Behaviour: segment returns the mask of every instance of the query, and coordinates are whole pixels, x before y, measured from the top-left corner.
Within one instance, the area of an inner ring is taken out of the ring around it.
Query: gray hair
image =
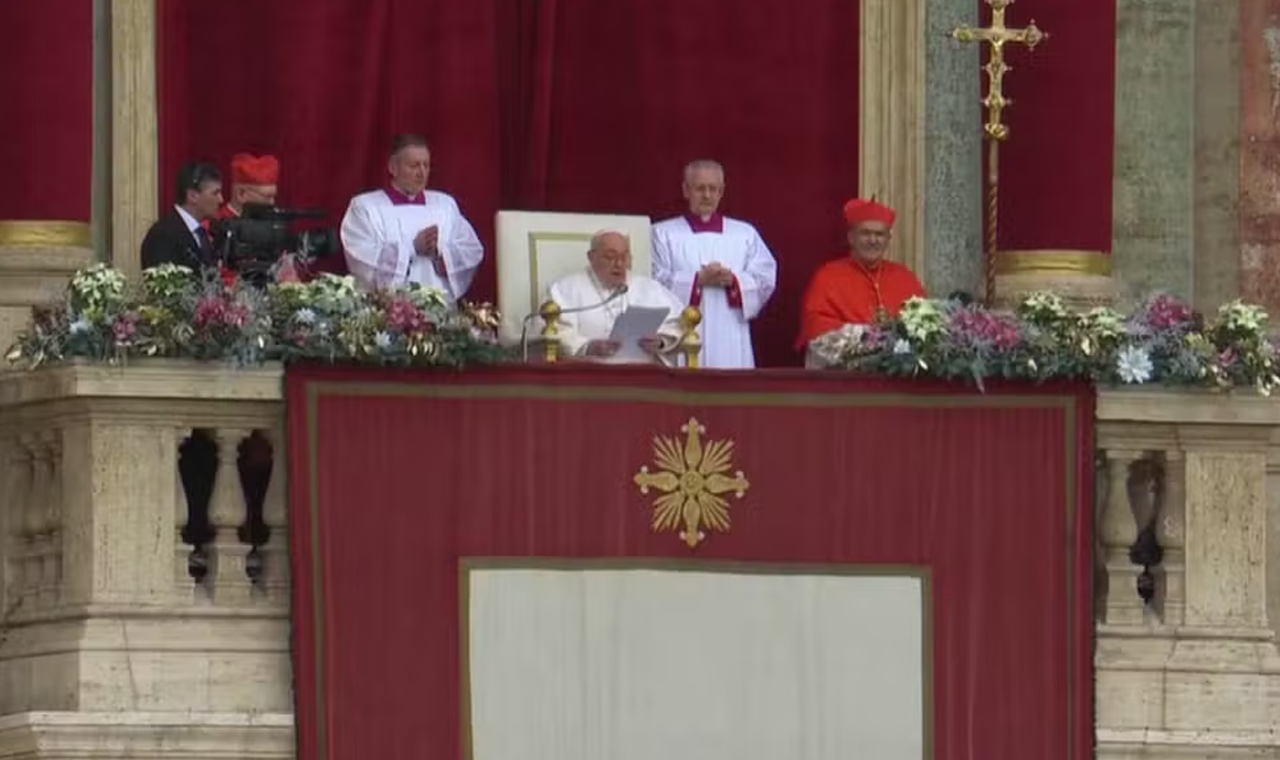
[[[684,168],[683,177],[686,184],[689,182],[693,173],[699,170],[712,170],[718,172],[723,183],[725,176],[724,166],[715,160],[707,159],[700,159],[689,162]]]
[[[608,235],[616,235],[624,239],[627,243],[629,249],[629,237],[620,231],[612,229],[604,229],[598,231],[592,235],[588,252],[594,252],[598,249],[603,238]]]

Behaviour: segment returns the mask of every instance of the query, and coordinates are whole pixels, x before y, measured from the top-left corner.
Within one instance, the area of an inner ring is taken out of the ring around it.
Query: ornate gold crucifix
[[[1008,28],[1005,23],[1006,10],[1015,0],[986,0],[992,11],[991,25],[985,28],[962,26],[952,31],[952,37],[959,42],[975,42],[989,45],[989,59],[984,68],[988,76],[988,91],[982,102],[987,110],[987,119],[984,125],[984,131],[989,141],[987,186],[986,285],[985,301],[990,305],[994,304],[998,222],[998,145],[1009,137],[1009,128],[1003,121],[1003,111],[1013,103],[1003,96],[1003,78],[1011,69],[1004,61],[1004,46],[1008,43],[1024,44],[1031,50],[1049,36],[1038,28],[1033,20],[1024,28]]]
[[[1008,137],[1008,127],[1002,121],[1003,110],[1013,103],[1003,96],[1003,79],[1005,74],[1012,70],[1004,61],[1004,47],[1006,43],[1021,43],[1032,49],[1049,36],[1038,28],[1033,20],[1024,28],[1007,28],[1005,22],[1006,9],[1015,0],[985,0],[992,10],[991,26],[986,28],[975,28],[967,25],[955,29],[951,35],[958,41],[985,43],[990,46],[990,57],[984,68],[988,76],[988,93],[982,102],[989,112],[985,130],[990,139],[1002,141]]]

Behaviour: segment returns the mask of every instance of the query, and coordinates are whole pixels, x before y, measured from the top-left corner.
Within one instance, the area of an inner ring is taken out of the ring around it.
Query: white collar
[[[199,221],[184,208],[179,205],[175,205],[175,208],[190,232],[194,234],[199,227],[201,226]]]

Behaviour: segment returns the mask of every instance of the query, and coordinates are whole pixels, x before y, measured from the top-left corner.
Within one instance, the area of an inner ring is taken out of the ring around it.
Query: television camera
[[[289,254],[304,262],[337,254],[340,249],[337,231],[329,228],[298,229],[296,221],[324,219],[327,215],[323,210],[278,208],[272,205],[247,203],[242,209],[241,216],[217,220],[211,225],[211,236],[223,265],[235,271],[251,282],[266,284],[271,278],[272,270],[279,262],[282,255]]]

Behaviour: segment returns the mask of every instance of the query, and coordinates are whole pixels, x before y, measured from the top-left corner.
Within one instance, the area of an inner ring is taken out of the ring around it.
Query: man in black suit
[[[203,222],[216,217],[223,202],[221,174],[210,164],[194,162],[182,166],[178,174],[175,205],[151,226],[141,245],[141,262],[144,269],[166,263],[172,263],[196,269],[217,266],[218,260],[211,238]],[[215,536],[209,517],[209,507],[218,467],[219,452],[211,431],[196,429],[179,447],[179,472],[187,500],[188,516],[183,532],[183,541],[193,546],[189,569],[197,580],[203,579],[207,570],[206,546]],[[249,514],[240,532],[242,540],[256,547],[266,541],[265,526],[262,520],[262,506],[272,467],[268,448],[266,462],[261,455],[249,463],[241,451],[238,463]]]
[[[206,163],[194,162],[182,165],[178,173],[175,205],[150,227],[141,245],[141,264],[144,269],[166,263],[178,264],[197,269],[216,265],[216,254],[209,234],[202,223],[216,216],[222,203],[222,178],[216,167]]]

